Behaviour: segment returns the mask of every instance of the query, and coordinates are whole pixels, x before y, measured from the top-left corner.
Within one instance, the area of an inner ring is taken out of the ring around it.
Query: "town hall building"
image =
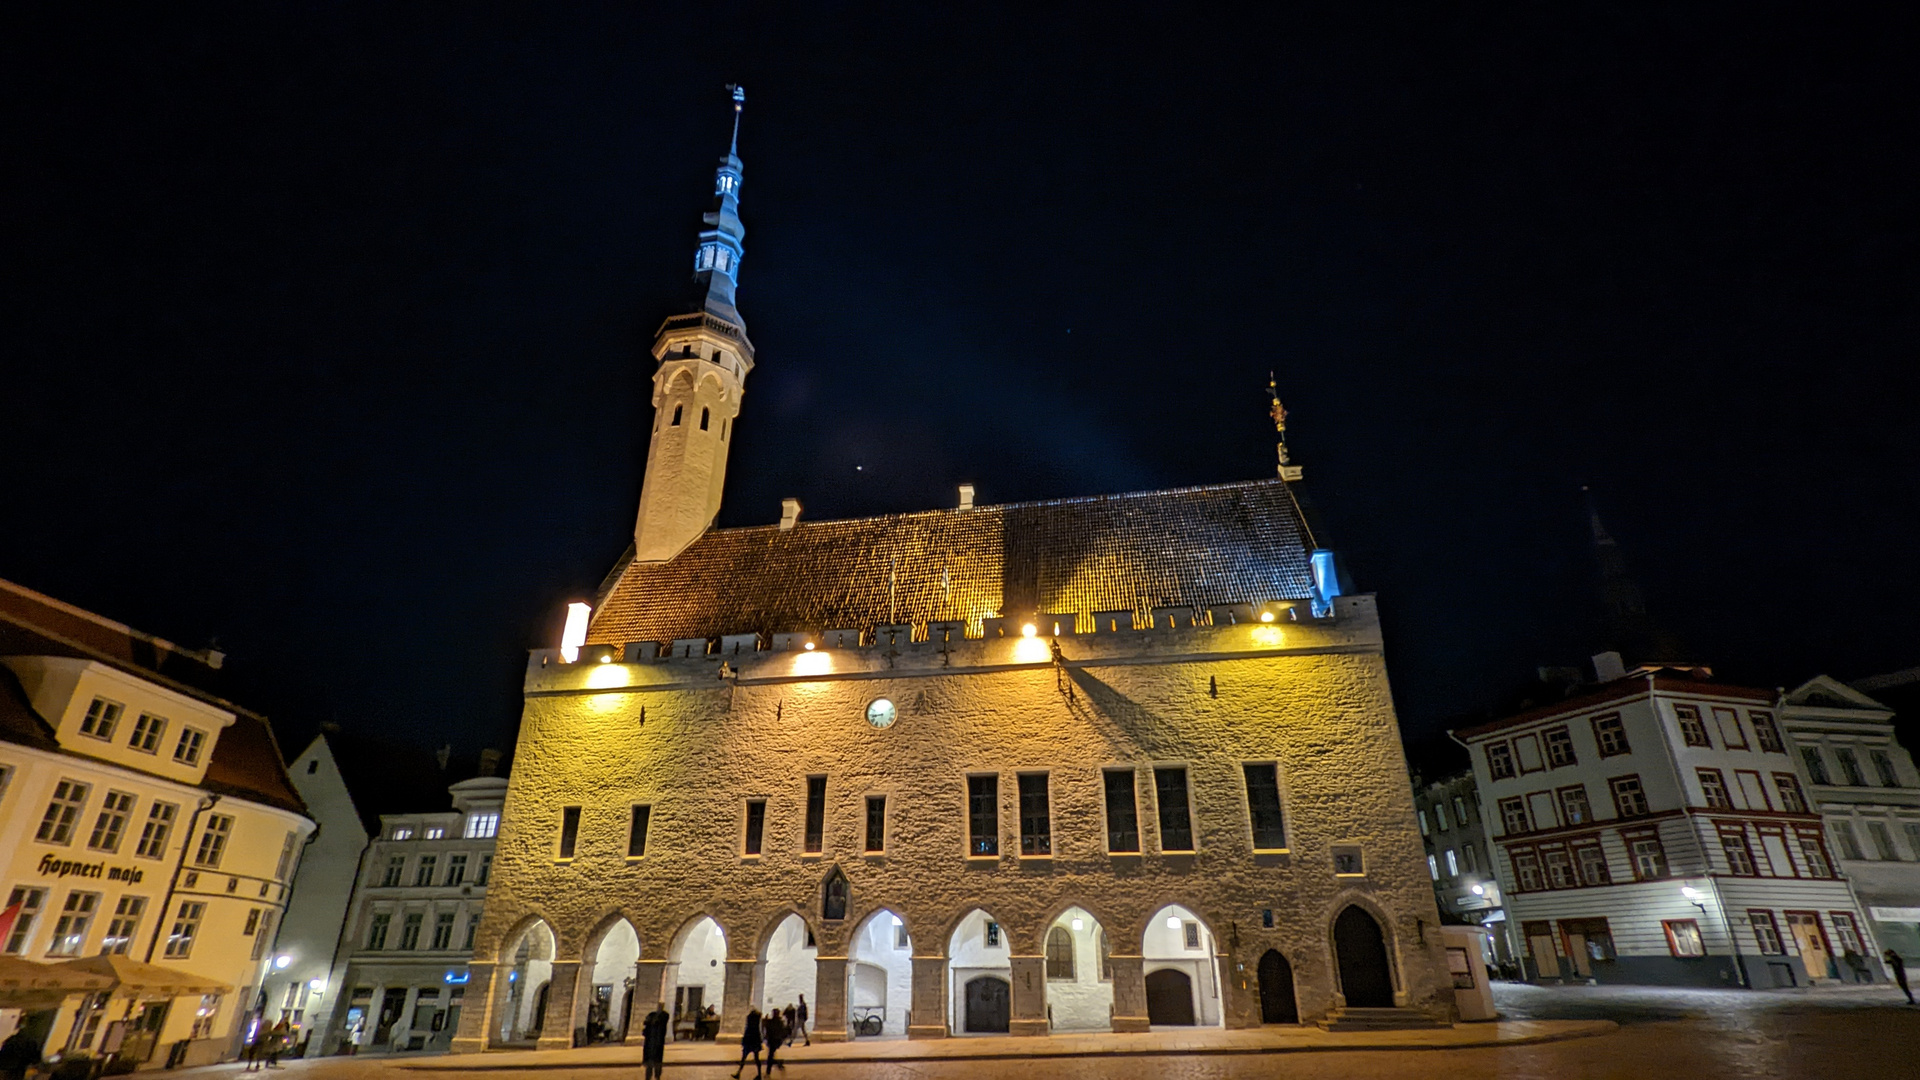
[[[1316,547],[1283,448],[1279,477],[1171,490],[981,506],[965,486],[951,508],[853,520],[807,521],[790,499],[776,525],[715,529],[730,445],[757,354],[734,301],[743,243],[737,147],[722,159],[694,263],[699,305],[662,323],[653,345],[653,429],[633,540],[590,604],[575,605],[561,649],[535,649],[525,672],[525,707],[454,1051],[639,1039],[640,1017],[664,1002],[677,1038],[738,1033],[748,1012],[807,1002],[814,1038],[939,1037],[1310,1022],[1433,1023],[1452,1019],[1452,997],[1371,595],[1341,595],[1331,553]]]

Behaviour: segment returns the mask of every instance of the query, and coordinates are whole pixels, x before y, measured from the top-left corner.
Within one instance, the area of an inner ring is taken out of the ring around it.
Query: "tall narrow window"
[[[390,913],[375,913],[371,921],[367,941],[367,949],[372,950],[385,950],[392,917]]]
[[[437,855],[423,855],[417,864],[414,882],[414,887],[427,887],[432,885],[437,867]]]
[[[7,935],[4,952],[11,955],[19,955],[25,951],[46,898],[46,889],[39,887],[19,886],[11,889],[6,908],[18,908],[11,932]]]
[[[401,885],[406,861],[405,856],[390,856],[387,861],[381,883],[381,887],[397,887]]]
[[[71,843],[77,820],[90,792],[90,785],[64,779],[59,781],[36,833],[36,840],[46,843],[64,845]]]
[[[1886,750],[1877,748],[1869,750],[1869,756],[1881,786],[1898,789],[1902,785],[1890,753]]]
[[[804,850],[808,853],[818,854],[823,850],[825,805],[827,776],[810,776],[807,780],[807,796],[804,827]]]
[[[119,898],[101,945],[102,955],[125,955],[129,953],[133,940],[136,936],[147,901],[144,897],[126,895]]]
[[[1760,951],[1764,955],[1782,955],[1785,951],[1773,913],[1766,910],[1748,910],[1748,919]]]
[[[1789,813],[1803,814],[1807,812],[1807,804],[1796,777],[1789,773],[1774,773],[1774,777],[1776,789],[1779,795],[1782,810]]]
[[[1140,852],[1136,791],[1136,776],[1132,769],[1105,771],[1104,778],[1108,851],[1116,854]]]
[[[671,426],[675,427],[680,426],[683,412],[683,405],[676,404],[672,415]]]
[[[454,927],[456,916],[454,912],[449,911],[437,912],[430,947],[435,950],[445,950],[451,947]]]
[[[1072,982],[1076,979],[1074,945],[1071,934],[1065,926],[1056,925],[1049,930],[1045,945],[1045,976],[1048,980]]]
[[[1784,752],[1784,747],[1773,715],[1768,712],[1749,712],[1748,718],[1754,729],[1756,742],[1760,750],[1767,752]]]
[[[866,798],[865,839],[864,850],[869,853],[878,853],[885,851],[885,817],[886,797],[882,795],[871,795]]]
[[[1844,784],[1848,786],[1865,786],[1866,782],[1855,751],[1849,747],[1837,747],[1835,751],[1835,756],[1841,767],[1841,772]]]
[[[485,886],[489,883],[491,867],[493,862],[493,853],[486,853],[481,856],[478,872],[475,879],[476,886]]]
[[[703,431],[709,430],[710,412],[709,408],[703,407],[701,413],[699,428]]]
[[[287,831],[283,839],[283,845],[276,866],[275,876],[276,880],[284,881],[288,879],[294,860],[297,835],[294,831]]]
[[[190,956],[205,912],[205,902],[183,901],[177,907],[174,922],[167,937],[164,954],[168,959],[183,959]]]
[[[465,853],[456,853],[449,856],[448,869],[443,885],[451,887],[465,883],[469,855]]]
[[[1281,801],[1277,781],[1277,765],[1273,763],[1244,764],[1253,846],[1257,850],[1280,850],[1286,847]],[[1435,803],[1436,812],[1440,809],[1440,804]]]
[[[1804,746],[1802,750],[1803,761],[1810,780],[1816,785],[1827,785],[1831,783],[1824,756],[1818,746]]]
[[[226,844],[232,829],[234,819],[231,815],[209,814],[194,860],[197,866],[217,870],[223,857]]]
[[[1719,769],[1707,768],[1700,768],[1695,771],[1702,790],[1705,805],[1710,809],[1731,810],[1731,804],[1725,784],[1723,775]]]
[[[399,949],[403,951],[410,951],[418,948],[423,921],[423,912],[407,912],[403,917],[403,921]]]
[[[979,857],[998,855],[998,827],[997,776],[969,776],[968,781],[969,855]]]
[[[1171,852],[1190,852],[1194,850],[1194,841],[1188,797],[1187,773],[1185,767],[1156,767],[1154,771],[1159,825],[1162,851]]]
[[[1705,725],[1698,708],[1690,705],[1676,705],[1675,709],[1677,722],[1685,744],[1691,747],[1711,748],[1711,742]]]
[[[1021,852],[1023,856],[1051,856],[1050,806],[1047,774],[1020,774],[1017,779],[1019,797]]]
[[[111,854],[117,852],[136,798],[130,793],[110,791],[105,796],[88,844],[89,848]]]
[[[100,893],[73,891],[68,893],[64,906],[55,925],[47,955],[69,957],[78,956],[84,945],[100,900]]]
[[[178,807],[172,804],[156,801],[150,806],[149,815],[144,825],[135,853],[139,857],[158,859],[163,857],[172,826]]]
[[[750,856],[761,855],[765,818],[765,801],[753,800],[746,803],[744,853]]]
[[[650,819],[651,808],[649,804],[635,804],[631,806],[629,841],[627,854],[629,858],[645,857]]]
[[[1869,820],[1865,823],[1868,835],[1875,850],[1874,858],[1881,860],[1892,860],[1897,858],[1887,825],[1880,821]]]
[[[580,806],[563,807],[558,843],[558,858],[569,859],[574,857],[578,836],[581,810]]]

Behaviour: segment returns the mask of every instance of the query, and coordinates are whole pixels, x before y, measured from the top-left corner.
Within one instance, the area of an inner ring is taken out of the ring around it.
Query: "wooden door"
[[[965,987],[965,1030],[969,1032],[995,1032],[1004,1033],[1010,1031],[1010,986],[1005,980],[992,976],[981,976],[968,981]]]
[[[1334,927],[1334,940],[1341,989],[1348,1007],[1394,1007],[1393,986],[1383,935],[1378,924],[1370,914],[1356,906],[1348,906],[1337,918]]]
[[[1828,980],[1828,965],[1830,953],[1816,913],[1808,912],[1786,912],[1785,916],[1810,980],[1823,981]]]
[[[1557,979],[1561,975],[1553,939],[1550,934],[1537,934],[1528,937],[1528,944],[1533,956],[1538,977]]]
[[[1263,1024],[1297,1024],[1299,1020],[1292,973],[1289,962],[1276,950],[1269,949],[1260,959],[1257,970]]]
[[[1186,973],[1177,969],[1165,968],[1150,973],[1145,977],[1149,1022],[1153,1025],[1195,1026],[1196,1022],[1193,999],[1192,981]]]

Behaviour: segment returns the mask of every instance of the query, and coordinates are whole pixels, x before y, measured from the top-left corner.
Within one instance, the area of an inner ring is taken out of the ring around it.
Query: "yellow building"
[[[640,1015],[664,1002],[679,1037],[740,1032],[748,1011],[806,1004],[820,1040],[1299,1023],[1420,1026],[1447,1021],[1454,1010],[1371,596],[1340,596],[1331,552],[1317,549],[1294,493],[1301,471],[1282,454],[1277,478],[1107,497],[976,507],[966,486],[955,509],[811,523],[789,499],[777,525],[715,530],[728,449],[755,353],[733,299],[744,234],[738,215],[742,161],[723,157],[694,263],[698,308],[666,319],[654,341],[654,427],[633,541],[588,612],[573,610],[562,649],[535,651],[525,675],[525,708],[455,1050],[636,1038]]]
[[[314,827],[288,779],[267,721],[206,691],[222,662],[219,652],[188,650],[13,584],[0,580],[0,887],[6,896],[2,948],[7,956],[89,972],[108,979],[107,990],[70,996],[60,1008],[0,1016],[0,1029],[26,1026],[42,1038],[47,1052],[112,1054],[137,1065],[200,1064],[231,1057],[253,1019],[270,946],[299,856]]]

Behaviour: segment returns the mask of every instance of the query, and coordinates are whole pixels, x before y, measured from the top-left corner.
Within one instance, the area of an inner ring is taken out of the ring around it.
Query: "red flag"
[[[0,911],[0,947],[4,944],[10,937],[15,924],[23,909],[23,903],[17,902]]]

